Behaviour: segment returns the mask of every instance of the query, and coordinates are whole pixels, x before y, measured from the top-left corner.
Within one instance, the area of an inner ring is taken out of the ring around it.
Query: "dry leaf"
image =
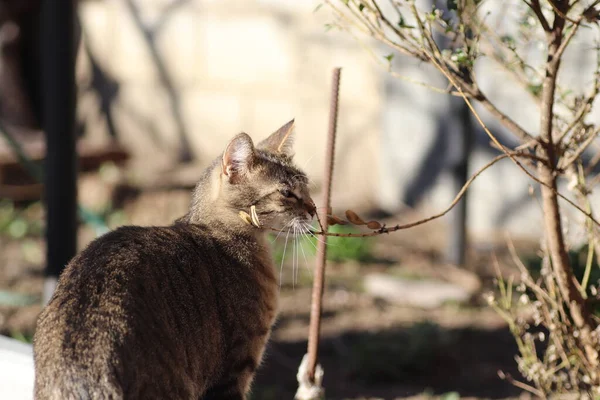
[[[347,225],[347,222],[338,217],[334,215],[328,215],[327,218],[327,223],[329,226],[336,225]]]
[[[346,218],[353,224],[358,225],[364,225],[367,223],[359,217],[355,212],[351,210],[347,210],[345,214],[346,214]]]
[[[374,221],[370,221],[366,224],[369,229],[377,230],[382,228],[382,226],[379,222],[372,220]]]

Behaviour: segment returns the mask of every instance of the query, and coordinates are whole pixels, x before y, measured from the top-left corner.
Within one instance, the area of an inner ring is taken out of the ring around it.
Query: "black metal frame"
[[[77,240],[77,162],[75,124],[76,93],[75,88],[75,56],[76,52],[75,29],[75,2],[71,0],[42,0],[41,24],[43,127],[46,136],[45,199],[47,215],[47,257],[46,276],[58,277],[68,262],[76,254]]]

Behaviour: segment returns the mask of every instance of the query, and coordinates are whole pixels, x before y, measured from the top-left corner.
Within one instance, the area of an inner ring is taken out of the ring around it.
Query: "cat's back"
[[[222,358],[223,347],[221,338],[213,332],[219,320],[213,270],[227,268],[228,252],[215,234],[208,227],[179,224],[169,227],[123,227],[107,234],[93,242],[69,264],[60,278],[55,294],[39,318],[35,336],[36,394],[41,398],[87,398],[120,398],[128,393],[135,393],[141,398],[145,384],[154,396],[160,394],[140,375],[157,376],[162,370],[176,376],[173,371],[181,370],[181,383],[163,383],[169,388],[184,387],[178,397],[185,398],[188,394],[203,391],[202,387],[186,387],[185,382],[205,382],[218,373],[219,365],[202,365],[203,357],[198,357],[189,349],[197,346],[206,356],[216,359]],[[58,393],[42,393],[46,390],[54,390]],[[81,396],[73,395],[77,390],[81,391]]]

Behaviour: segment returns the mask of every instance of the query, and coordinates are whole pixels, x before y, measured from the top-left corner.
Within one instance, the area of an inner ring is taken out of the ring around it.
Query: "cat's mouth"
[[[313,201],[310,198],[306,200],[308,201],[303,202],[303,208],[306,212],[310,218],[308,219],[311,220],[315,217],[316,213],[316,207]]]
[[[283,212],[278,212],[274,210],[258,210],[256,205],[252,205],[248,211],[242,210],[238,211],[238,215],[242,221],[257,228],[272,228],[271,224],[275,222],[283,223],[284,226],[299,225],[304,225],[309,226],[316,214],[316,207],[309,197],[306,202],[301,201],[301,208],[289,209]]]

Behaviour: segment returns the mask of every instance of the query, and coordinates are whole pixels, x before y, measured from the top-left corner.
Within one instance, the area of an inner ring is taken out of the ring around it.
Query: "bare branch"
[[[490,167],[499,161],[511,157],[521,157],[534,158],[536,157],[527,153],[517,152],[509,152],[496,157],[486,164],[473,174],[461,189],[447,208],[441,212],[420,220],[406,224],[399,224],[392,227],[383,227],[377,230],[371,232],[354,234],[350,233],[344,233],[324,232],[323,230],[314,232],[313,233],[318,235],[342,237],[370,237],[405,229],[424,224],[425,223],[442,217],[452,210],[464,195],[469,187],[475,180],[481,174]],[[280,233],[280,229],[264,226],[266,228]],[[320,217],[317,221],[321,221]]]
[[[563,40],[560,46],[556,52],[555,57],[556,60],[560,60],[565,50],[574,36],[577,32],[583,20],[583,14],[575,21],[573,21],[573,25],[571,25],[570,30]]]
[[[543,392],[529,385],[515,379],[509,374],[502,373],[501,375],[499,372],[499,377],[507,381],[511,384],[532,394],[539,397],[539,398],[543,398],[545,397]]]
[[[597,151],[593,158],[590,161],[586,167],[583,174],[587,175],[591,173],[594,169],[599,162],[600,164],[600,151]],[[600,175],[595,175],[594,180],[600,179]],[[591,188],[595,185],[590,185]]]
[[[531,0],[531,2],[524,0],[524,3],[534,12],[540,23],[542,27],[545,32],[549,32],[551,29],[546,18],[545,17],[542,12],[539,0]]]
[[[569,158],[563,159],[559,165],[559,169],[566,169],[573,163],[579,159],[579,158],[585,151],[593,141],[597,138],[600,131],[600,127],[597,127],[594,131],[590,133],[588,137],[577,149]]]
[[[548,2],[551,6],[552,7],[554,12],[560,17],[559,19],[565,20],[573,23],[577,23],[576,20],[571,19],[567,15],[567,13],[570,7],[569,6],[568,1],[566,2],[563,0],[558,1],[552,0],[548,0]],[[556,23],[553,28],[551,29],[556,29]],[[561,8],[563,8],[566,10],[561,10]]]
[[[347,234],[327,232],[313,232],[316,234],[328,236],[349,237],[365,237],[376,236],[381,234],[388,233],[417,226],[444,216],[454,208],[462,198],[473,181],[487,169],[501,160],[510,157],[506,154],[503,154],[496,157],[482,167],[470,177],[451,203],[446,209],[439,213],[423,219],[410,223],[401,225],[397,225],[388,228],[384,226],[380,229],[369,233],[353,234]],[[521,155],[520,153],[515,153],[514,156]],[[270,228],[275,231],[279,231],[278,229]]]
[[[557,143],[562,142],[572,130],[582,122],[586,115],[588,115],[592,108],[594,102],[600,92],[600,70],[595,73],[594,85],[590,94],[586,97],[585,97],[577,111],[575,113],[574,118],[568,126],[564,130],[556,142]]]
[[[495,117],[507,128],[520,139],[525,142],[533,142],[537,143],[538,139],[530,134],[506,114],[498,109],[479,89],[478,92],[474,97],[483,107]]]

